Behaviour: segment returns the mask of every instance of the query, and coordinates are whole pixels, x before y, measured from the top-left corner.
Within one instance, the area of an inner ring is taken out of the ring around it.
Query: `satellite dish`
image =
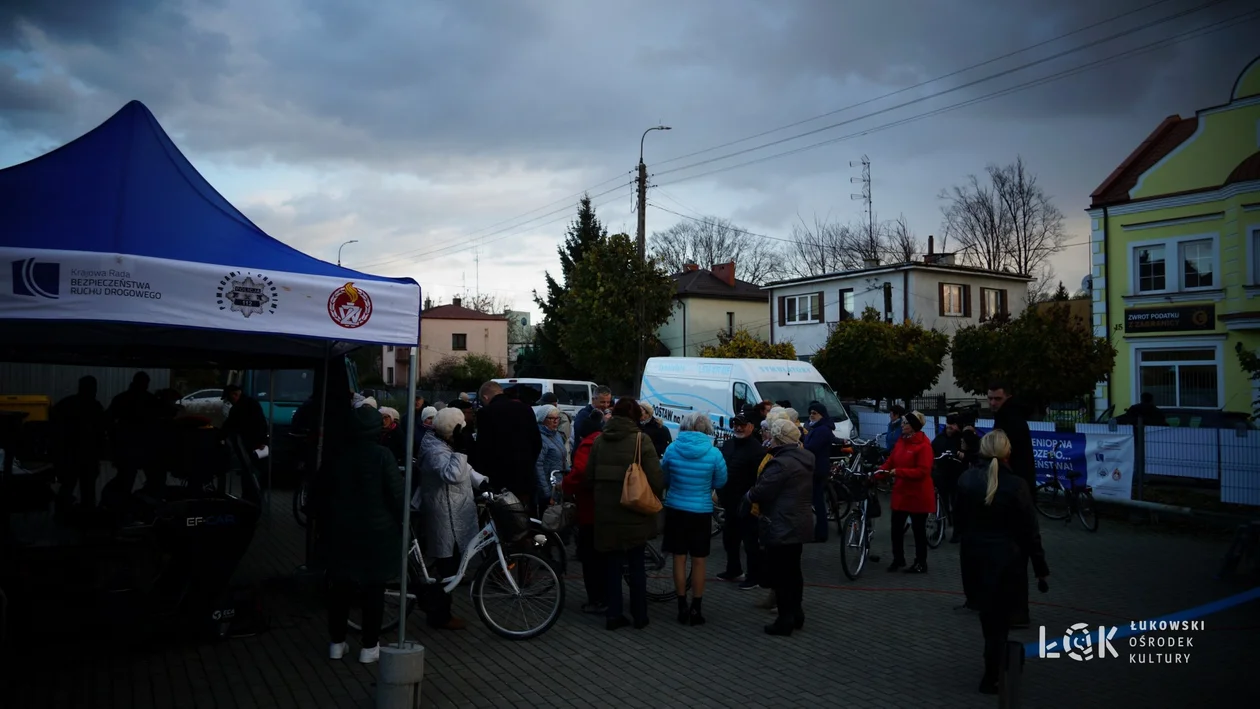
[[[1082,279],[1081,286],[1082,290],[1089,293],[1092,293],[1093,284],[1093,280],[1092,275],[1087,275]]]

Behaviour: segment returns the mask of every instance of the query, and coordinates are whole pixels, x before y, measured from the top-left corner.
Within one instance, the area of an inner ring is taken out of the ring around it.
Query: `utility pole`
[[[863,155],[860,161],[850,163],[851,167],[861,166],[862,170],[861,177],[851,178],[851,182],[862,184],[861,193],[851,195],[852,200],[863,200],[868,226],[868,233],[864,248],[871,252],[867,255],[877,259],[879,255],[878,243],[874,225],[870,167],[871,163],[867,156]]]
[[[479,281],[479,248],[475,247],[474,251],[475,273],[475,282],[476,296],[480,298]]]
[[[640,264],[646,260],[646,206],[647,170],[644,160],[644,143],[647,133],[656,130],[669,131],[672,127],[659,125],[645,130],[641,137],[640,159],[638,164],[637,183],[638,189],[637,253]],[[636,329],[638,348],[635,385],[636,397],[640,397],[643,371],[645,364],[645,345],[646,335],[643,324],[645,317],[645,305],[641,298],[638,303]]]

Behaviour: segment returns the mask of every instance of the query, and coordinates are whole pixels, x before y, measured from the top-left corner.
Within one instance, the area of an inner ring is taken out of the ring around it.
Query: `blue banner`
[[[1031,430],[1036,474],[1038,484],[1046,482],[1053,478],[1057,470],[1061,486],[1068,487],[1070,484],[1067,473],[1076,472],[1082,476],[1074,482],[1080,486],[1088,485],[1088,466],[1086,454],[1086,434]],[[992,429],[976,427],[977,434],[982,437]]]

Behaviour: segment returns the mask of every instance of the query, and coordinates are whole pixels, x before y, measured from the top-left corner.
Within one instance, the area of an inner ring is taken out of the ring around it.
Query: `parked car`
[[[208,388],[195,391],[181,398],[178,403],[185,406],[196,403],[203,402],[210,400],[222,400],[223,388]]]

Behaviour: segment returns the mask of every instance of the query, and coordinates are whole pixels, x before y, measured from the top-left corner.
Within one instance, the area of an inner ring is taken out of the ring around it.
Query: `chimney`
[[[928,235],[928,250],[927,252],[929,256],[934,254],[934,235]]]
[[[699,270],[698,264],[692,263],[686,263],[683,268],[684,272],[694,272]]]
[[[877,258],[868,258],[864,260],[864,268],[877,268],[880,264],[880,260]]]
[[[456,307],[461,307],[462,301],[463,300],[459,297],[454,297],[452,300],[452,304]]]
[[[713,275],[730,287],[734,287],[735,283],[735,262],[731,261],[726,263],[712,265],[710,269]]]

